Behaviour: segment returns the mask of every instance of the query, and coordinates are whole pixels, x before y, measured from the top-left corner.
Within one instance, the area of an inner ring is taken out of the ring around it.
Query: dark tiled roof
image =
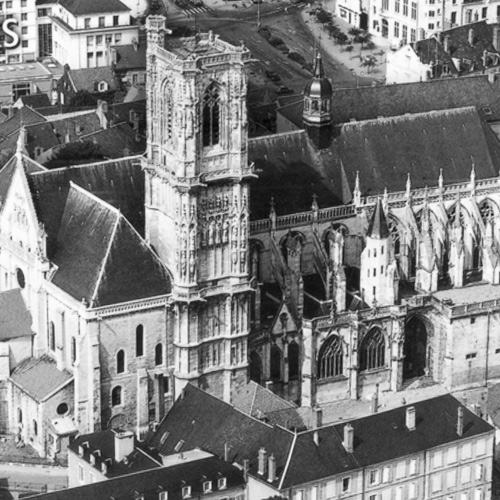
[[[59,0],[59,4],[61,5],[74,15],[82,15],[104,13],[117,12],[130,11],[130,9],[123,3],[119,0]]]
[[[464,78],[453,78],[403,84],[345,89],[334,89],[332,100],[332,112],[334,123],[345,123],[353,119],[360,121],[374,119],[380,117],[397,116],[409,113],[420,113],[435,110],[443,110],[471,106],[475,106],[481,110],[487,108],[492,112],[485,117],[489,121],[500,120],[500,82],[490,83],[487,75]],[[287,99],[280,99],[281,106],[279,112],[298,127],[302,128],[303,99],[297,99],[294,95]]]
[[[23,106],[11,117],[1,123],[0,124],[0,138],[4,138],[9,136],[13,133],[20,129],[22,125],[26,126],[38,123],[47,122],[46,118],[34,110],[27,106]]]
[[[350,469],[360,468],[392,460],[428,449],[486,433],[492,432],[493,428],[485,421],[464,407],[464,430],[462,438],[457,434],[457,411],[461,403],[450,395],[445,395],[412,404],[416,411],[416,428],[412,432],[405,426],[406,406],[351,421],[354,431],[354,450],[352,454],[348,454],[342,445],[345,423],[324,427],[318,430],[319,446],[314,445],[312,430],[298,435],[286,476],[280,487],[284,488],[344,472]]]
[[[21,293],[20,289],[13,289],[0,293],[0,341],[5,341],[14,338],[25,336],[31,336],[35,334],[31,331],[32,319],[30,312],[27,308]]]
[[[138,100],[129,102],[110,105],[106,114],[106,118],[111,122],[115,124],[131,121],[131,112],[134,112],[137,116],[139,123],[145,122],[146,110],[146,98],[141,100]]]
[[[41,93],[37,94],[31,94],[23,96],[20,98],[24,106],[28,106],[34,109],[43,107],[50,106],[51,102],[47,94],[45,93]]]
[[[79,140],[84,134],[88,134],[101,129],[101,123],[95,111],[91,112],[56,120],[51,120],[50,122],[56,133],[59,138],[61,144],[66,143],[66,137],[68,137],[70,142]]]
[[[48,396],[55,391],[73,380],[72,374],[65,370],[61,371],[57,369],[55,361],[49,355],[44,355],[38,358],[29,358],[20,363],[15,369],[11,375],[11,380],[19,387],[37,401],[41,402]]]
[[[77,500],[90,500],[115,498],[122,500],[135,500],[138,496],[136,492],[148,500],[158,500],[160,491],[167,491],[169,500],[182,500],[182,487],[191,486],[191,498],[201,498],[206,495],[203,489],[203,483],[211,480],[213,489],[219,497],[226,496],[225,492],[218,490],[218,479],[225,477],[227,495],[234,497],[235,488],[243,490],[245,483],[242,471],[218,458],[214,457],[210,457],[199,460],[142,472],[131,475],[94,483],[79,487],[61,490],[31,497],[40,500],[65,500],[69,498]]]
[[[253,219],[267,218],[269,214],[269,203],[274,196],[277,215],[300,212],[310,210],[314,193],[318,196],[317,200],[320,207],[325,207],[338,204],[342,201],[338,180],[329,176],[329,171],[325,170],[321,153],[316,150],[303,131],[261,137],[249,140],[249,159],[254,162],[258,173],[258,179],[252,182],[251,215]],[[324,154],[333,171],[338,172],[338,156],[329,151]]]
[[[107,477],[115,477],[146,470],[154,469],[160,467],[161,463],[149,456],[139,448],[139,443],[135,442],[135,447],[133,452],[127,456],[127,461],[116,462],[114,459],[115,453],[115,433],[111,430],[106,430],[89,434],[80,435],[73,440],[68,449],[79,455],[79,447],[82,446],[84,452],[82,458],[88,462],[90,461],[90,455],[94,454],[96,466],[100,468],[101,463],[107,460]],[[95,453],[98,449],[100,453]]]
[[[113,72],[109,66],[105,66],[101,67],[69,70],[69,75],[74,87],[75,91],[86,90],[92,93],[96,91],[95,86],[96,83],[105,82],[108,84],[109,90],[116,90],[118,86]]]
[[[314,439],[314,431],[294,433],[253,419],[226,403],[189,384],[164,419],[149,444],[153,446],[163,454],[171,454],[182,440],[182,450],[189,450],[198,447],[222,457],[225,442],[230,446],[230,460],[241,464],[245,458],[249,460],[249,473],[256,476],[258,450],[262,447],[276,458],[278,480],[272,485],[283,489],[420,452],[430,448],[491,432],[493,427],[464,407],[463,437],[458,436],[456,429],[457,413],[460,403],[449,394],[413,404],[416,411],[416,430],[410,431],[405,427],[406,406],[351,421],[354,431],[354,451],[348,454],[342,444],[345,423],[318,428],[318,445]]]
[[[439,62],[439,64],[448,64],[449,70],[453,73],[460,73],[461,74],[474,71],[482,71],[486,68],[483,63],[483,55],[484,51],[499,54],[492,44],[493,40],[493,31],[496,25],[488,25],[485,20],[453,28],[442,32],[440,36],[440,40],[434,37],[417,42],[416,47],[416,51],[422,62],[426,64]],[[469,62],[465,65],[463,63],[460,71],[457,71],[452,59],[465,60]],[[443,39],[448,36],[448,50],[444,51]],[[469,41],[469,30],[473,30],[473,45]]]
[[[131,44],[112,46],[110,50],[116,50],[117,56],[117,61],[114,68],[118,71],[124,71],[132,69],[146,69],[146,43],[136,44],[138,45]]]
[[[376,205],[376,207],[368,227],[367,235],[373,238],[378,239],[383,239],[388,238],[390,234],[388,228],[387,221],[381,200],[379,199]]]
[[[66,202],[57,238],[57,243],[52,260],[59,267],[53,277],[52,282],[78,300],[84,299],[93,307],[103,306],[167,294],[171,291],[170,277],[165,267],[121,213],[74,184],[70,189]]]
[[[143,218],[144,190],[144,176],[138,163],[139,157],[129,157],[122,159],[47,171],[29,176],[29,181],[39,218],[44,223],[49,239],[48,243],[49,259],[52,256],[71,181],[118,209],[141,234],[144,226]],[[2,184],[0,179],[0,188]]]
[[[264,419],[272,424],[279,425],[288,428],[304,428],[305,426],[294,404],[283,399],[271,391],[250,380],[247,385],[240,388],[233,398],[232,402],[235,407],[248,414],[255,417]]]
[[[500,163],[500,143],[490,128],[474,107],[470,107],[347,123],[337,127],[330,149],[315,151],[305,131],[298,131],[249,140],[249,159],[255,163],[259,177],[252,185],[251,215],[254,219],[267,218],[269,214],[268,203],[274,197],[277,215],[282,215],[310,210],[313,193],[318,195],[318,206],[322,208],[349,201],[355,185],[356,172],[359,172],[360,185],[363,196],[382,194],[385,188],[390,192],[405,190],[407,173],[411,174],[412,189],[436,185],[442,168],[445,183],[469,181],[471,168],[475,165],[477,179],[496,177]]]
[[[275,454],[278,475],[282,475],[294,436],[292,432],[259,421],[247,415],[228,404],[189,384],[184,389],[183,395],[176,400],[173,407],[161,423],[157,431],[149,444],[155,448],[163,455],[168,455],[176,453],[176,446],[183,439],[182,450],[202,449],[223,458],[225,442],[229,445],[229,461],[242,464],[244,459],[249,459],[249,469],[252,474],[257,474],[257,458],[260,447],[265,446],[269,454]]]
[[[119,158],[126,156],[140,154],[144,153],[146,146],[146,141],[145,137],[136,133],[128,123],[122,123],[103,130],[97,131],[82,137],[82,139],[89,139],[101,146],[102,154],[107,158]]]

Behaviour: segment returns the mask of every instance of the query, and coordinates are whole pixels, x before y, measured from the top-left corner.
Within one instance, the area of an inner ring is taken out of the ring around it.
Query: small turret
[[[333,118],[332,111],[332,96],[333,92],[331,83],[325,75],[321,56],[319,52],[317,53],[313,77],[304,89],[304,101],[303,122],[309,136],[317,148],[322,149],[328,147],[331,141],[331,126]]]

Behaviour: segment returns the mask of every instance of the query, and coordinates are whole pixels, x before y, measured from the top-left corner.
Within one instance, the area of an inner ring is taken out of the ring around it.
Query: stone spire
[[[374,212],[369,225],[367,235],[372,238],[377,239],[384,239],[388,238],[390,234],[388,226],[384,209],[382,203],[380,199],[378,199]]]

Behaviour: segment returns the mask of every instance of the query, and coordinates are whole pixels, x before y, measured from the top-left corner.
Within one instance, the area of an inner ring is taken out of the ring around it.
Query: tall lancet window
[[[203,100],[203,147],[212,146],[218,144],[220,139],[220,94],[218,86],[213,83],[206,89]]]

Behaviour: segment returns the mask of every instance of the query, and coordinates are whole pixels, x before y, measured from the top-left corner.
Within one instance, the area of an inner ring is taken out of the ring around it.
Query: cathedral
[[[500,143],[481,111],[473,106],[335,123],[335,93],[318,56],[312,79],[303,92],[303,128],[249,140],[246,108],[248,48],[229,44],[211,32],[181,39],[166,38],[165,17],[149,16],[147,61],[148,143],[146,155],[48,171],[26,155],[22,129],[15,156],[0,170],[0,305],[32,315],[31,331],[0,329],[1,423],[45,456],[55,456],[68,435],[118,427],[132,429],[140,436],[161,419],[188,382],[228,401],[250,380],[297,386],[300,405],[313,408],[341,399],[369,397],[377,391],[399,391],[422,376],[449,389],[483,384],[500,375],[500,250]]]

